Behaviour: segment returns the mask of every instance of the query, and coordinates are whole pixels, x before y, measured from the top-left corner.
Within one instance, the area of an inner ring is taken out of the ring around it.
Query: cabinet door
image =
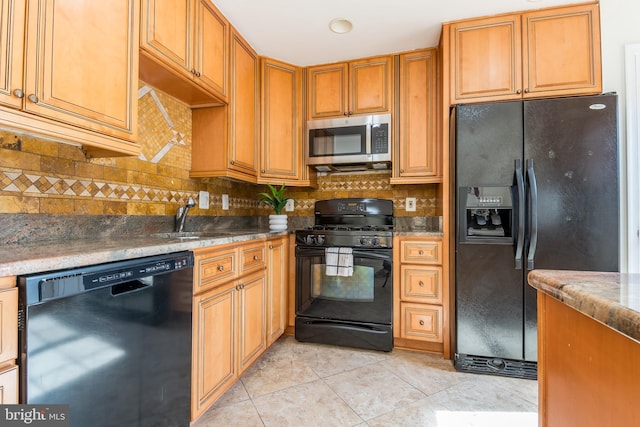
[[[196,418],[209,407],[211,403],[224,393],[228,389],[238,376],[235,348],[237,329],[236,317],[237,313],[237,303],[235,283],[234,282],[220,290],[214,290],[194,298],[193,325],[192,403],[192,418]]]
[[[197,0],[195,19],[194,62],[195,75],[200,84],[206,86],[210,90],[219,95],[221,99],[226,100],[227,90],[229,32],[229,24],[222,14],[216,10],[210,0]]]
[[[133,139],[135,135],[134,123],[137,116],[138,44],[138,0],[111,2],[88,0],[62,1],[46,0],[28,1],[27,34],[35,35],[26,39],[25,78],[25,94],[27,98],[23,107],[28,112],[62,122],[125,139]]]
[[[0,64],[0,104],[6,105],[16,108],[21,108],[23,99],[18,92],[18,96],[14,95],[14,91],[19,91],[23,91],[23,68],[25,9],[26,5],[25,0],[2,0],[0,4],[0,47],[1,51]]]
[[[421,51],[400,55],[399,72],[399,116],[397,122],[399,129],[399,140],[395,145],[396,156],[397,160],[394,164],[394,176],[404,178],[423,178],[431,179],[439,175],[440,152],[437,137],[437,95],[436,88],[437,60],[435,48]],[[421,181],[414,179],[413,183]]]
[[[391,113],[393,94],[393,66],[392,57],[388,56],[383,57],[373,58],[363,60],[355,61],[349,63],[349,106],[348,115]]]
[[[301,179],[302,163],[302,125],[301,121],[302,83],[300,68],[264,57],[261,68],[261,99],[262,103],[261,110],[262,117],[260,182],[273,183],[277,180],[284,183],[293,183]]]
[[[0,371],[0,405],[17,404],[19,403],[18,394],[18,366],[9,366]]]
[[[194,0],[179,1],[143,0],[141,4],[140,47],[153,53],[154,57],[159,59],[172,68],[187,76],[192,77],[193,52],[192,47],[192,40],[194,36],[193,23]]]
[[[268,250],[267,280],[268,292],[267,301],[268,315],[267,338],[267,345],[271,345],[274,342],[283,334],[286,327],[287,303],[287,285],[288,263],[288,239],[284,238],[283,239],[271,240],[268,243]]]
[[[309,119],[316,119],[332,117],[340,117],[348,114],[347,102],[348,98],[348,70],[349,68],[347,63],[337,63],[328,65],[309,67],[307,71],[307,76],[308,86],[307,90],[308,98],[308,111]]]
[[[0,363],[8,361],[14,361],[18,356],[18,288],[13,288],[0,291]]]
[[[266,340],[266,325],[267,321],[266,312],[266,297],[267,293],[266,280],[264,272],[260,272],[240,280],[238,285],[239,293],[239,339],[238,343],[239,371],[241,373],[257,359],[267,347]]]
[[[259,126],[258,57],[256,53],[232,26],[230,55],[231,69],[230,99],[228,108],[229,120],[229,169],[254,177],[257,177],[257,150],[259,146]]]
[[[528,13],[523,15],[523,30],[525,34],[523,46],[523,81],[525,98],[534,97],[600,93],[602,89],[599,18],[599,4],[582,5]]]
[[[451,103],[468,102],[475,102],[521,98],[522,77],[521,40],[521,15],[508,15],[499,17],[466,21],[452,24],[450,28],[450,85]]]

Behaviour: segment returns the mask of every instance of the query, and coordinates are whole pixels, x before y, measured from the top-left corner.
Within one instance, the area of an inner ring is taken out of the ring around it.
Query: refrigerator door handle
[[[521,159],[515,159],[515,171],[518,195],[518,203],[519,207],[518,212],[518,230],[515,257],[515,269],[519,270],[522,269],[522,257],[524,242],[525,225],[524,223],[525,219],[524,202],[524,182],[522,164]]]
[[[527,174],[530,191],[530,203],[529,207],[530,223],[530,240],[528,252],[528,262],[527,268],[530,270],[534,269],[534,259],[537,245],[538,231],[537,217],[538,209],[538,203],[537,186],[534,168],[533,159],[527,159]]]

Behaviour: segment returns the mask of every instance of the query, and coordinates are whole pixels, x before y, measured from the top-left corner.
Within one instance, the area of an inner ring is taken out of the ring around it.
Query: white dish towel
[[[348,247],[329,247],[325,249],[325,257],[326,269],[325,274],[328,276],[340,276],[349,277],[353,275],[353,259],[352,248]]]

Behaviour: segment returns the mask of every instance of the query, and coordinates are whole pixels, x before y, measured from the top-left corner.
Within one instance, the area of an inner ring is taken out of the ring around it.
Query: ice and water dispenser
[[[499,242],[512,243],[512,235],[514,212],[513,199],[512,195],[513,187],[506,186],[459,187],[458,231],[459,241],[464,242]]]

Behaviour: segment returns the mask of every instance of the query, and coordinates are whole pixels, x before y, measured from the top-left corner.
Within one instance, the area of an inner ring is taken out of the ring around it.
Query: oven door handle
[[[352,252],[352,256],[360,258],[376,259],[387,260],[392,260],[392,249],[388,248],[382,248],[378,249],[371,249],[367,250],[355,249]],[[324,256],[326,247],[296,247],[296,257],[313,256]]]

